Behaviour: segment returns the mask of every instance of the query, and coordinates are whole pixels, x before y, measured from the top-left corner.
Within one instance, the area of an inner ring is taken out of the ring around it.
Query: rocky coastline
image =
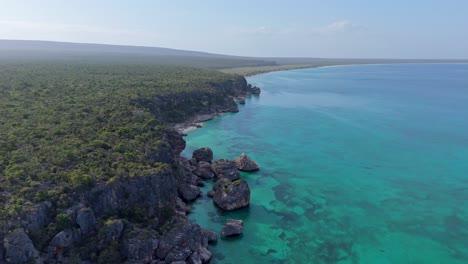
[[[208,263],[212,257],[207,245],[217,242],[218,234],[190,222],[187,217],[191,210],[190,203],[202,195],[199,186],[204,185],[203,180],[215,177],[218,179],[211,193],[215,205],[224,210],[233,210],[250,205],[250,190],[246,182],[241,179],[236,161],[213,161],[212,151],[208,148],[195,151],[192,158],[188,160],[180,155],[185,146],[185,142],[182,136],[191,128],[200,126],[200,122],[206,121],[225,112],[239,112],[237,102],[242,103],[247,96],[260,94],[260,89],[247,83],[243,77],[239,77],[237,82],[216,84],[223,93],[217,94],[196,94],[193,98],[200,101],[201,106],[189,113],[184,122],[170,123],[164,137],[166,146],[150,156],[154,161],[166,165],[158,172],[98,185],[84,192],[71,194],[61,200],[47,201],[27,207],[18,218],[9,220],[0,227],[0,263],[123,263]],[[156,115],[165,107],[173,107],[183,104],[189,94],[183,94],[172,98],[153,98],[150,106],[159,105],[153,109]],[[227,231],[224,233],[232,235],[239,232],[239,227],[235,227],[236,231]],[[70,205],[64,210],[57,210],[64,204]],[[210,101],[212,97],[220,97],[215,101]],[[53,237],[45,241],[44,237]]]

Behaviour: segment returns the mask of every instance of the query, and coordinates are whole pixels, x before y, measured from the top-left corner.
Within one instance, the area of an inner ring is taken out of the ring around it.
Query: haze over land
[[[365,0],[358,3],[347,1],[324,2],[320,1],[233,1],[140,1],[135,5],[123,0],[111,1],[55,1],[3,1],[0,13],[0,39],[26,39],[147,46],[203,51],[220,54],[261,57],[297,57],[435,59],[468,59],[468,41],[466,13],[468,2],[460,0],[446,1],[396,1],[386,2]]]

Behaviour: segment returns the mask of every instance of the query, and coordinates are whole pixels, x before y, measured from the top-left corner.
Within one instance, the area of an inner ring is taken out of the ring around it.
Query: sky
[[[305,0],[127,0],[0,0],[0,39],[43,40],[164,47],[234,55],[265,57],[389,58],[423,58],[468,59],[468,0],[387,0],[329,0],[325,1]]]

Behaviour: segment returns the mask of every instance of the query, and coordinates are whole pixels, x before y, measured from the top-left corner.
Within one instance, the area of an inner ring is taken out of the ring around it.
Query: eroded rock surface
[[[235,160],[235,162],[237,166],[238,169],[244,171],[254,171],[259,170],[259,167],[255,161],[254,161],[250,158],[244,153],[242,153],[240,157]]]
[[[234,161],[232,161],[221,159],[212,164],[212,169],[218,178],[226,178],[232,181],[239,179],[240,179],[241,176]]]
[[[215,204],[219,207],[224,210],[235,210],[244,207],[248,206],[250,203],[250,190],[248,185],[246,181],[241,179],[236,180],[232,181],[226,178],[220,178],[213,188],[214,193],[213,200]]]
[[[243,233],[243,221],[241,220],[232,219],[228,219],[225,224],[221,232],[221,235],[224,237],[233,236],[237,236]]]

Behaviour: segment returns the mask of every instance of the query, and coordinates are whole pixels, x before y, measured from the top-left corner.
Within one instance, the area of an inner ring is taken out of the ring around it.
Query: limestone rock
[[[255,171],[259,169],[259,167],[256,163],[255,161],[254,161],[250,158],[244,153],[242,153],[240,157],[237,159],[235,161],[236,164],[238,169],[244,171]]]
[[[230,179],[222,178],[215,184],[214,189],[214,195],[213,200],[216,205],[222,209],[228,211],[237,209],[248,206],[250,203],[250,190],[248,185],[246,181],[240,179],[233,181],[228,180]]]
[[[212,164],[212,169],[218,178],[227,178],[232,181],[239,179],[240,179],[240,174],[234,161],[232,161],[221,159]]]
[[[202,264],[202,261],[199,254],[196,252],[195,252],[189,257],[188,262],[190,264]]]
[[[159,244],[157,251],[157,255],[159,259],[163,259],[167,264],[175,261],[184,261],[191,257],[196,251],[199,255],[198,250],[206,247],[203,241],[213,241],[214,238],[212,232],[202,229],[199,225],[186,222],[184,223],[180,223],[174,227],[168,232],[164,234]],[[196,260],[196,254],[193,259]],[[201,257],[203,264],[205,262]]]
[[[93,211],[89,208],[82,208],[77,212],[76,223],[76,224],[80,226],[81,234],[83,235],[87,235],[95,231],[96,227],[96,219]]]
[[[210,163],[213,159],[213,153],[211,149],[206,147],[205,148],[201,148],[194,151],[192,157],[193,158],[198,162],[202,161]]]
[[[125,238],[123,242],[123,255],[131,261],[140,261],[140,263],[147,263],[155,260],[154,255],[155,250],[158,248],[159,242],[157,238],[157,233],[155,232],[142,229],[135,229],[128,233]]]
[[[70,247],[73,243],[74,242],[73,235],[73,231],[70,229],[66,229],[56,234],[49,244],[49,246],[54,247],[65,248]]]
[[[242,234],[243,230],[243,222],[242,220],[228,219],[225,224],[221,232],[222,237],[235,236]]]
[[[213,177],[213,171],[210,163],[202,161],[200,161],[197,165],[197,167],[194,173],[201,178],[206,179],[214,178]]]
[[[200,188],[196,186],[189,184],[183,184],[179,186],[178,191],[181,197],[186,201],[192,201],[199,197],[201,193]]]
[[[120,240],[125,226],[122,220],[108,220],[100,230],[99,233],[99,239],[102,243],[106,243],[106,244]]]
[[[23,228],[18,228],[4,238],[5,255],[5,259],[7,263],[17,264],[30,263],[43,263],[38,250],[36,250],[31,240],[25,232]]]
[[[51,207],[51,203],[47,201],[35,205],[28,209],[25,217],[25,221],[23,225],[28,232],[36,232],[47,226],[51,221],[52,220],[49,216],[49,210]]]
[[[210,261],[212,257],[212,253],[207,249],[206,248],[202,248],[197,251],[197,252],[201,259],[203,263],[206,263]]]

